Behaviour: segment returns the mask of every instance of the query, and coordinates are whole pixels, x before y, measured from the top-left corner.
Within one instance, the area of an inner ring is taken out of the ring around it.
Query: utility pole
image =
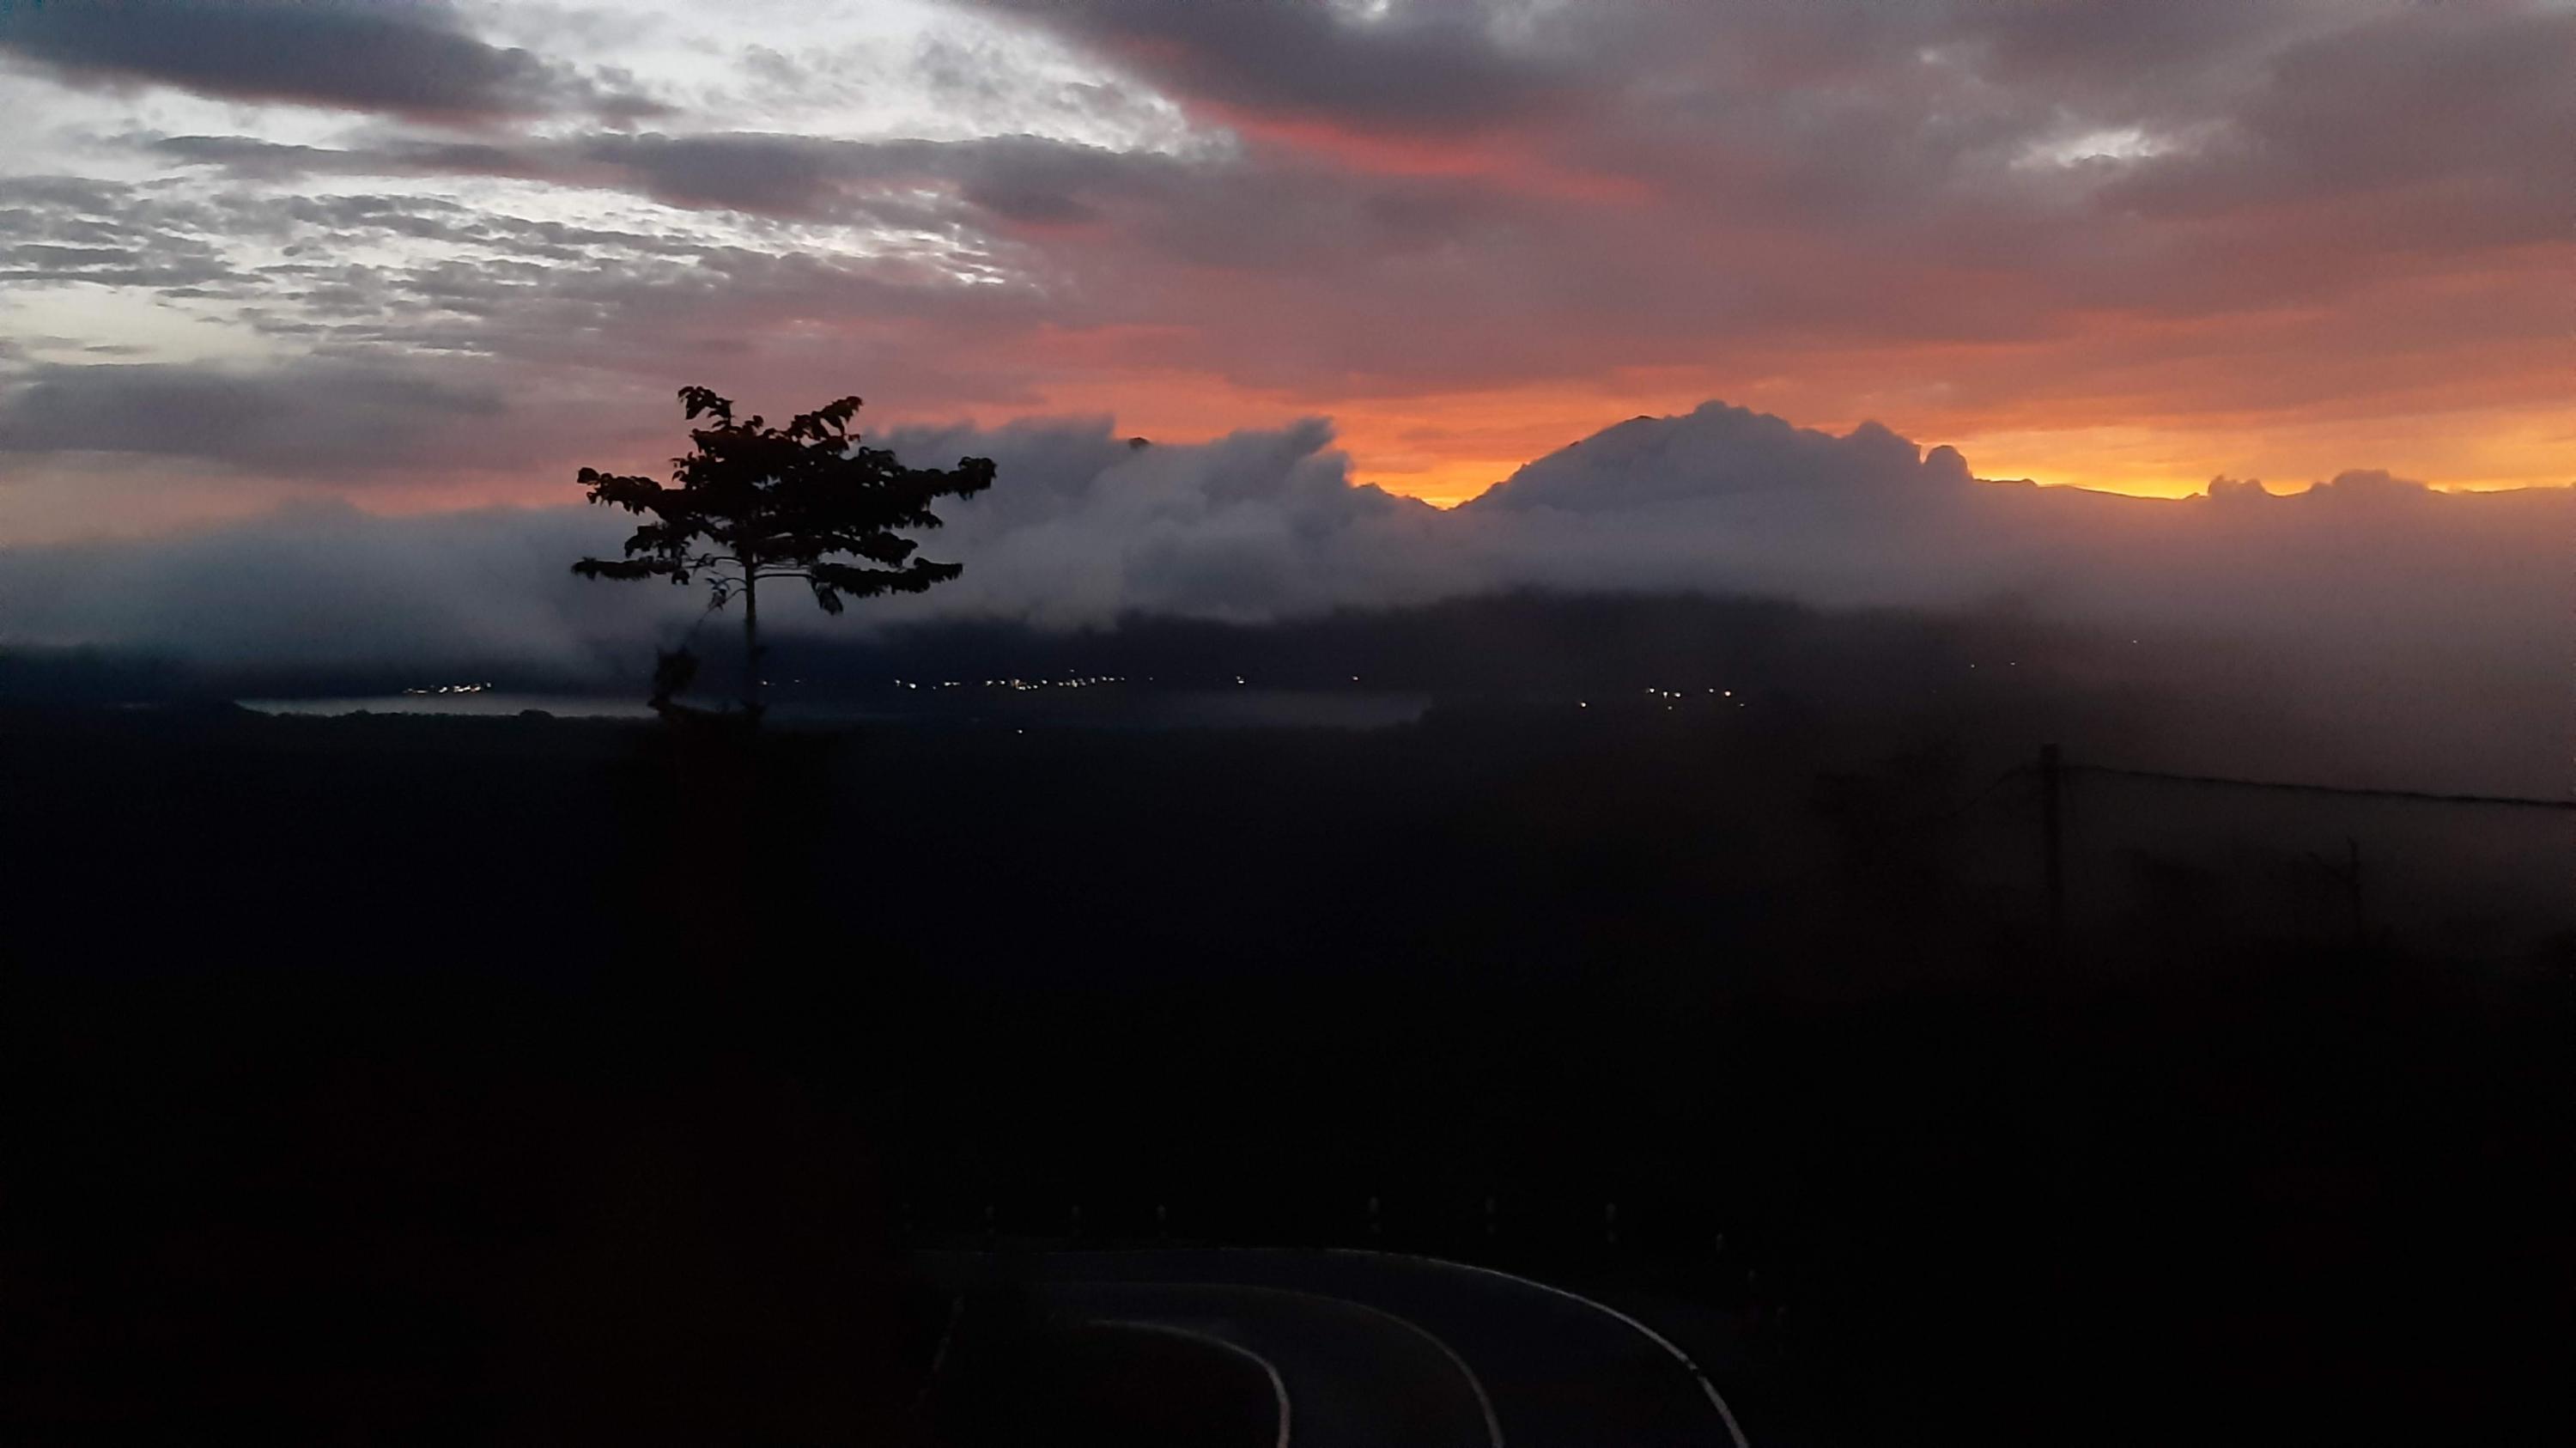
[[[742,561],[743,574],[742,591],[744,606],[744,677],[740,693],[747,722],[757,727],[764,709],[761,700],[761,651],[758,640],[757,593],[757,555],[754,551],[751,558]]]
[[[2062,964],[2065,925],[2061,803],[2061,759],[2059,745],[2050,742],[2041,747],[2039,765],[2042,823],[2043,870],[2047,948],[2053,963]]]
[[[2346,899],[2353,948],[2357,951],[2365,948],[2368,939],[2363,904],[2361,865],[2357,837],[2347,836],[2347,860],[2340,869],[2312,852],[2311,857],[2327,875],[2343,888]]]

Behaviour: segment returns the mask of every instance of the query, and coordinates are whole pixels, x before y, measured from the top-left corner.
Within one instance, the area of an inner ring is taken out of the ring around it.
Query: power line
[[[2033,765],[2017,764],[1999,773],[1960,804],[1941,814],[1912,822],[1921,828],[1946,824],[1963,816],[2008,781],[2032,773]]]
[[[2448,793],[2400,789],[2348,787],[2191,774],[2068,762],[2060,767],[2066,771],[2214,786],[2289,792],[2392,799],[2457,805],[2500,806],[2553,810],[2576,810],[2576,800],[2558,800],[2519,796]]]

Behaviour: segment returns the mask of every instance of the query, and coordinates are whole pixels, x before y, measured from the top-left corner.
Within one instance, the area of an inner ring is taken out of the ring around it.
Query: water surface
[[[1075,690],[994,688],[945,691],[895,690],[880,702],[862,697],[802,698],[784,690],[771,704],[771,718],[784,722],[822,723],[915,720],[1113,728],[1266,727],[1372,729],[1418,720],[1431,702],[1427,694],[1395,691],[1115,686]],[[242,707],[270,714],[341,716],[363,713],[508,718],[532,710],[567,718],[648,719],[653,711],[632,697],[493,691],[239,700]],[[704,707],[721,707],[721,702],[690,700]]]

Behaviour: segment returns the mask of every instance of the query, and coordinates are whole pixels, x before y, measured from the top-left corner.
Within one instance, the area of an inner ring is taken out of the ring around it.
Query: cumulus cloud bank
[[[993,456],[1001,481],[924,539],[924,555],[966,563],[963,579],[921,597],[877,600],[840,622],[794,606],[772,613],[783,636],[968,616],[1079,630],[1146,615],[1255,621],[1528,587],[1591,591],[1679,589],[1786,597],[1817,605],[2014,611],[2106,637],[2201,640],[2198,683],[2251,679],[2358,728],[2558,756],[2566,662],[2576,651],[2563,547],[2576,524],[2576,490],[2446,493],[2377,471],[2354,471],[2294,493],[2223,477],[2194,499],[2150,499],[1978,480],[1955,450],[1917,446],[1876,424],[1834,436],[1714,402],[1685,415],[1627,421],[1532,463],[1479,499],[1447,512],[1352,481],[1323,420],[1175,446],[1121,437],[1106,419],[1031,419],[1001,427],[902,428],[874,439],[922,462]],[[700,615],[696,594],[658,586],[585,584],[564,572],[571,558],[615,548],[630,518],[576,507],[381,518],[339,505],[297,508],[188,538],[23,548],[0,556],[6,639],[131,647],[228,666],[515,660],[539,669],[627,670],[648,639],[668,642]]]

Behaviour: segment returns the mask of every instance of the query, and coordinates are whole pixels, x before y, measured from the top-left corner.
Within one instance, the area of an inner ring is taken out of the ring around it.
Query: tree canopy
[[[690,386],[677,393],[692,427],[690,452],[673,460],[671,482],[582,468],[577,476],[591,500],[647,517],[626,541],[619,559],[582,558],[571,567],[581,577],[629,580],[663,577],[683,586],[704,574],[712,586],[711,608],[721,608],[737,593],[745,598],[746,708],[758,712],[757,585],[766,580],[801,579],[825,613],[840,614],[847,599],[922,591],[961,575],[962,564],[921,559],[905,532],[942,526],[931,505],[940,498],[971,496],[992,484],[996,469],[991,459],[966,457],[949,469],[909,467],[890,450],[861,445],[848,429],[863,400],[846,396],[774,428],[757,414],[738,421],[732,402],[704,386]]]
[[[841,613],[845,598],[919,592],[960,575],[963,565],[916,558],[916,542],[897,531],[942,526],[930,505],[938,498],[971,496],[992,484],[996,467],[990,459],[966,457],[951,469],[909,468],[890,450],[857,445],[847,429],[863,400],[846,396],[774,428],[758,415],[737,421],[732,401],[694,385],[678,392],[689,421],[711,416],[713,425],[691,429],[692,452],[673,460],[672,483],[581,468],[578,477],[592,500],[652,517],[626,541],[622,560],[582,559],[572,571],[588,578],[633,579],[660,576],[685,585],[701,572],[712,575],[718,604],[747,583],[770,578],[802,578],[826,613]]]

